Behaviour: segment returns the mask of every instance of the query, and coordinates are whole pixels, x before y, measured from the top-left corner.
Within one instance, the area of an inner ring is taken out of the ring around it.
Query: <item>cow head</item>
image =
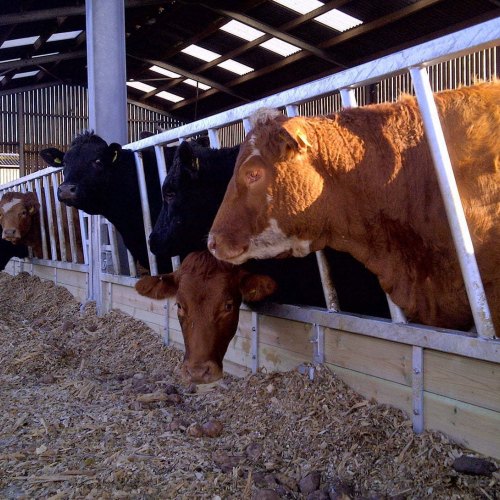
[[[195,142],[183,141],[176,150],[173,160],[162,187],[163,205],[153,231],[150,236],[150,249],[156,256],[171,257],[177,255],[185,255],[191,251],[205,249],[208,232],[221,202],[229,179],[233,170],[238,148],[227,148],[223,150],[216,150],[205,147]],[[230,168],[220,167],[220,155],[224,155],[224,161],[230,163]]]
[[[40,153],[41,157],[50,165],[56,167],[64,166],[64,181],[58,188],[58,199],[66,204],[80,209],[90,214],[97,214],[102,213],[102,208],[106,203],[111,181],[111,170],[118,165],[121,152],[121,145],[114,143],[108,145],[103,139],[91,132],[85,132],[74,139],[66,153],[54,148],[43,149]]]
[[[306,234],[311,226],[321,219],[321,214],[314,214],[315,204],[323,193],[323,178],[313,164],[317,148],[310,143],[314,135],[303,118],[299,117],[288,119],[280,115],[260,118],[241,146],[234,173],[209,234],[208,249],[218,258],[236,264],[240,264],[251,258],[269,258],[279,256],[303,256],[315,250]]]
[[[137,282],[136,289],[140,294],[156,299],[175,297],[178,316],[185,344],[185,353],[182,372],[189,381],[196,383],[209,383],[222,377],[223,369],[223,359],[231,339],[235,335],[239,318],[239,308],[242,301],[249,302],[261,301],[276,291],[276,283],[268,276],[250,273],[240,268],[217,260],[206,251],[190,253],[183,261],[179,269],[172,273],[159,276],[146,276]]]
[[[2,238],[14,244],[19,244],[21,240],[29,233],[33,225],[34,217],[38,217],[40,206],[36,194],[32,192],[21,193],[15,192],[9,192],[4,195],[0,201],[0,224],[3,228],[2,233]]]

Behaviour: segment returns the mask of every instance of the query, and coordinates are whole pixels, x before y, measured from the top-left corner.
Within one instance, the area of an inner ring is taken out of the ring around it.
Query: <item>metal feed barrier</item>
[[[427,66],[477,51],[497,46],[500,40],[500,20],[496,19],[387,56],[286,91],[124,146],[135,153],[143,210],[146,239],[152,228],[149,212],[141,151],[151,147],[155,149],[161,183],[165,178],[167,170],[162,149],[201,133],[208,132],[212,147],[219,147],[218,130],[231,124],[241,123],[248,132],[248,117],[257,109],[263,107],[284,108],[289,116],[297,114],[300,105],[322,96],[340,92],[344,106],[356,106],[353,89],[407,73],[411,75],[421,111],[449,221],[461,267],[476,327],[477,333],[456,331],[411,324],[407,324],[399,308],[389,302],[392,321],[331,312],[335,309],[335,292],[325,279],[323,283],[328,310],[287,305],[267,304],[252,313],[252,367],[255,372],[259,366],[259,315],[263,314],[310,324],[314,349],[313,363],[322,363],[324,359],[324,328],[332,328],[413,346],[412,364],[413,423],[415,431],[420,432],[423,428],[423,352],[426,348],[496,363],[500,363],[500,341],[496,339],[490,314],[458,192],[427,74]],[[98,310],[102,311],[102,290],[105,282],[133,286],[137,275],[133,260],[129,257],[130,277],[116,274],[120,266],[117,238],[112,227],[100,218],[81,215],[82,236],[85,252],[85,265],[51,260],[55,251],[44,242],[44,261],[37,261],[56,268],[61,267],[88,272],[88,299],[97,300]],[[35,190],[39,195],[42,189],[54,189],[56,178],[60,173],[58,169],[46,169],[22,179],[0,186],[0,194],[7,190]],[[111,263],[115,273],[101,267],[103,251]],[[158,271],[155,256],[149,252],[149,262],[153,275]],[[165,316],[165,342],[169,343],[168,312]],[[65,210],[58,208],[56,212],[58,229]],[[318,260],[322,274],[327,275],[323,259],[319,253]],[[51,243],[53,235],[44,235]],[[174,266],[178,265],[179,259],[173,259]]]

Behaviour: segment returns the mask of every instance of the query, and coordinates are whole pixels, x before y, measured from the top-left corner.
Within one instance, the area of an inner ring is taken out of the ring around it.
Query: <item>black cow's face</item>
[[[114,143],[109,145],[102,139],[94,134],[88,133],[77,137],[65,154],[54,148],[45,149],[40,153],[42,157],[49,165],[63,167],[64,182],[58,187],[58,197],[60,201],[68,205],[73,206],[90,214],[101,214],[111,187],[111,169],[117,165],[121,151],[121,146]]]
[[[220,194],[215,199],[206,180],[202,183],[200,179],[200,170],[203,159],[196,156],[197,146],[192,146],[187,142],[183,142],[178,148],[174,157],[172,165],[162,186],[163,204],[161,211],[150,237],[150,248],[154,254],[165,258],[177,255],[185,255],[189,252],[206,248],[206,237],[220,201]],[[220,192],[220,186],[216,187]]]

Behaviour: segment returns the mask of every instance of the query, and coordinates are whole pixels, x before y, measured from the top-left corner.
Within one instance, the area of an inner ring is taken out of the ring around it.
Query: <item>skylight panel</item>
[[[266,34],[261,31],[235,20],[231,20],[231,21],[224,25],[218,28],[233,35],[248,41],[252,41]]]
[[[266,49],[286,57],[302,50],[298,47],[289,43],[274,37],[260,44],[260,46],[266,48]]]
[[[12,58],[14,59],[0,60],[0,63],[5,63],[10,62],[19,61],[22,59],[20,58]]]
[[[275,2],[292,10],[301,14],[305,14],[320,7],[324,5],[323,3],[318,0],[274,0]]]
[[[211,87],[207,85],[200,82],[198,82],[192,79],[188,78],[183,81],[183,83],[187,84],[194,87],[197,87],[202,90],[207,90],[211,88]]]
[[[362,21],[354,17],[347,14],[336,9],[331,10],[315,18],[315,20],[341,32],[346,31],[358,25],[362,24]]]
[[[150,92],[156,89],[156,87],[140,82],[136,81],[130,81],[126,83],[126,84],[131,87],[145,92]]]
[[[51,42],[67,40],[76,38],[77,37],[82,33],[82,30],[77,30],[75,31],[70,31],[66,32],[56,33],[50,36],[47,40],[47,42]]]
[[[38,39],[39,37],[38,35],[36,36],[26,37],[4,41],[2,45],[0,47],[1,49],[17,47],[22,46],[31,45],[35,43]]]
[[[25,72],[17,73],[11,78],[14,79],[29,77],[34,76],[41,70],[33,70],[35,71],[31,71]]]
[[[33,55],[32,58],[37,58],[50,56],[55,55],[57,55],[61,52],[51,52],[53,53],[48,53],[36,55]]]
[[[243,75],[248,73],[254,71],[254,69],[248,66],[231,59],[229,59],[217,65],[217,66],[221,67],[227,70],[239,75]]]
[[[193,44],[181,50],[181,52],[185,53],[192,56],[207,62],[210,62],[220,57],[221,55],[209,50]]]
[[[158,93],[157,92],[156,96],[169,101],[176,103],[180,101],[184,100],[184,98],[166,91],[162,91]]]
[[[314,20],[338,31],[342,32],[359,25],[364,22],[337,9],[333,9],[313,19]],[[318,0],[274,0],[274,2],[293,10],[301,14],[306,14],[324,5],[324,3]]]
[[[173,78],[179,78],[181,75],[156,65],[152,65],[149,69],[156,72],[168,77]]]

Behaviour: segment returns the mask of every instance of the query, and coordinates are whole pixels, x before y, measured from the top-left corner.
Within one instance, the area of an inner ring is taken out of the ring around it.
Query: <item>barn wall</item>
[[[88,114],[88,90],[81,86],[55,85],[14,94],[0,95],[0,167],[1,165],[1,153],[14,153],[18,155],[18,164],[22,175],[32,173],[46,166],[37,153],[46,147],[57,147],[64,151],[76,135],[89,127]],[[156,133],[180,125],[180,121],[173,119],[166,114],[129,101],[127,105],[128,115],[128,141],[138,140],[142,131]],[[0,177],[0,184],[12,179],[4,179]]]
[[[289,306],[271,306],[256,313],[244,308],[241,312],[237,333],[230,345],[225,360],[225,371],[240,374],[259,368],[267,370],[289,370],[301,366],[314,375],[314,362],[323,362],[351,386],[365,396],[404,409],[417,425],[422,415],[425,428],[444,431],[453,439],[487,455],[500,459],[500,345],[498,341],[471,337],[462,333],[396,323]],[[166,301],[154,301],[138,295],[133,288],[135,278],[106,273],[102,274],[101,288],[104,310],[119,309],[147,323],[155,334],[172,344],[182,348],[182,335],[173,304]],[[87,300],[88,266],[62,262],[38,261],[19,263],[14,260],[7,269],[12,275],[23,270],[65,286],[81,301]],[[179,134],[193,135],[207,129],[216,130],[222,143],[241,136],[243,132],[241,118],[246,116],[241,109],[239,119],[229,112],[227,120],[214,125],[217,119],[213,117],[190,128],[181,127]],[[158,143],[165,144],[173,142],[178,131],[163,134]],[[146,139],[139,145],[129,145],[132,149],[155,145],[161,147],[155,142]],[[357,96],[360,103],[366,97],[366,93]],[[59,173],[48,173],[53,181]],[[231,126],[236,130],[235,135],[231,135]],[[399,82],[393,89],[400,89]]]

